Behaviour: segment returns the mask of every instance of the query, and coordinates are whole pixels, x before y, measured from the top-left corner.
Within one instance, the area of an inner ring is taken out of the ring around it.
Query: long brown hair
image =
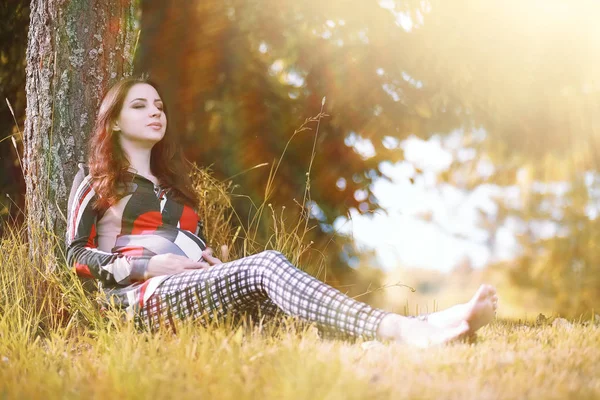
[[[137,78],[127,78],[118,82],[108,90],[101,103],[93,132],[89,144],[89,166],[93,187],[98,196],[95,206],[98,209],[109,207],[115,204],[124,193],[124,189],[132,179],[132,173],[128,171],[129,163],[119,141],[118,134],[113,134],[113,126],[120,114],[125,99],[130,89],[136,84],[143,83],[151,85],[160,93],[156,84],[143,77]],[[184,159],[177,138],[168,129],[167,124],[167,130],[162,140],[155,144],[151,152],[151,171],[159,180],[162,186],[170,188],[171,194],[180,201],[196,208],[198,201],[192,189],[189,176],[190,164]],[[167,115],[166,107],[162,110]]]

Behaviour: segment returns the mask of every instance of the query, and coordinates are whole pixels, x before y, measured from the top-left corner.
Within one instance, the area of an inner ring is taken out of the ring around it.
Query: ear
[[[114,122],[112,126],[112,131],[115,132],[119,132],[120,130],[120,126],[119,128],[118,122]]]

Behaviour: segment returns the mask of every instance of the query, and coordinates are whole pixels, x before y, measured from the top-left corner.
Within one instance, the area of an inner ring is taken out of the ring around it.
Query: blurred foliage
[[[333,237],[331,223],[353,206],[367,213],[377,208],[377,201],[371,192],[370,183],[382,175],[379,169],[380,160],[401,160],[402,152],[384,146],[384,139],[388,136],[402,138],[414,133],[426,136],[432,132],[456,128],[462,123],[454,112],[441,112],[433,118],[425,105],[439,88],[418,86],[403,77],[408,70],[411,74],[418,72],[419,62],[411,56],[413,43],[409,33],[399,28],[390,12],[370,2],[331,1],[316,8],[314,2],[256,1],[209,1],[172,4],[158,1],[144,1],[142,8],[142,30],[136,68],[138,72],[146,72],[163,86],[164,96],[169,107],[171,127],[182,133],[188,157],[200,164],[209,165],[219,179],[233,178],[242,193],[247,194],[255,205],[262,201],[270,170],[289,145],[277,172],[276,190],[265,197],[277,206],[285,206],[288,214],[297,214],[306,186],[313,148],[317,148],[310,172],[310,198],[319,208],[312,213],[322,229],[310,232],[316,248],[325,249],[331,258],[331,271],[341,268],[352,254],[347,238]],[[293,133],[304,119],[319,114],[325,96],[325,112],[332,116],[322,122],[317,136],[316,126],[293,137]],[[377,153],[376,157],[363,157],[349,145],[351,136],[369,139]],[[236,206],[243,220],[251,208],[247,202]],[[267,167],[251,170],[262,163],[268,163]],[[191,36],[189,26],[196,27]]]
[[[234,205],[242,223],[264,202],[286,207],[282,219],[309,212],[321,229],[312,229],[306,239],[328,256],[333,279],[343,285],[344,265],[356,254],[347,237],[334,236],[332,222],[353,207],[367,214],[379,206],[370,186],[374,179],[385,178],[379,168],[381,160],[399,161],[405,157],[397,142],[413,134],[423,139],[461,129],[465,132],[463,147],[475,150],[475,157],[467,162],[457,156],[439,179],[468,191],[487,184],[518,192],[516,205],[499,197],[498,215],[482,215],[481,223],[490,233],[490,247],[500,226],[518,220],[522,256],[510,273],[516,283],[540,288],[556,297],[557,307],[575,313],[598,304],[598,252],[595,241],[597,219],[590,209],[596,206],[599,138],[600,72],[600,25],[594,21],[600,10],[600,3],[592,1],[524,1],[482,2],[477,0],[373,1],[208,0],[180,2],[142,1],[141,33],[136,62],[137,73],[148,72],[161,86],[169,111],[169,128],[180,133],[189,159],[210,167],[218,181],[233,181],[239,195]],[[10,1],[0,7],[13,7],[11,22],[1,28],[3,46],[22,50],[13,62],[1,63],[0,76],[23,76],[24,41],[3,39],[9,30],[25,32],[24,11]],[[540,192],[539,186],[564,182],[570,189],[558,196]],[[552,223],[560,234],[542,238],[532,233],[540,223]],[[304,121],[322,112],[331,116],[303,131],[295,132]],[[366,138],[373,147],[373,155],[360,154],[352,145]],[[281,156],[275,186],[265,191],[271,175]],[[493,173],[480,174],[481,162],[493,165]],[[4,140],[0,145],[3,157],[12,150]],[[310,179],[310,198],[303,198]],[[10,193],[21,193],[12,186]]]
[[[25,0],[7,0],[0,3],[0,69],[0,231],[0,236],[3,231],[3,221],[22,221],[22,210],[24,202],[25,186],[20,166],[13,143],[17,144],[18,151],[22,152],[21,138],[15,126],[15,118],[22,132],[25,113],[26,98],[25,93],[25,56],[29,18],[29,2]],[[14,117],[6,102],[9,101],[13,110]],[[9,136],[14,135],[14,143]]]
[[[459,108],[454,110],[461,115],[463,120],[485,128],[490,135],[489,150],[496,160],[504,164],[518,156],[517,161],[530,162],[550,155],[571,158],[575,149],[587,157],[581,161],[581,168],[597,168],[599,144],[597,108],[600,103],[600,27],[596,22],[600,4],[593,1],[523,1],[483,2],[474,0],[442,1],[429,1],[430,9],[421,19],[423,25],[414,29],[419,44],[412,55],[420,60],[419,73],[415,78],[424,80],[424,85],[440,88],[430,105],[433,113],[453,106],[451,100],[459,100]]]
[[[600,177],[595,173],[589,172],[585,174],[576,173],[566,182],[556,183],[543,186],[532,184],[528,193],[524,192],[521,198],[523,207],[519,210],[513,209],[506,213],[511,217],[517,217],[524,223],[519,240],[523,256],[509,269],[511,278],[521,286],[538,289],[540,295],[553,299],[553,310],[567,317],[590,316],[593,311],[597,312],[600,307],[600,220],[597,216],[600,197]]]

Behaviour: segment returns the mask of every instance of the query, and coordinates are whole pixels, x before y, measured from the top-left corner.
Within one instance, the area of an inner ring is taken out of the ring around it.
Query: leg
[[[229,314],[240,314],[254,311],[257,307],[262,315],[272,315],[279,309],[285,314],[298,317],[302,320],[315,323],[321,332],[328,336],[343,338],[351,338],[364,337],[371,340],[376,337],[379,323],[387,313],[352,299],[331,287],[293,266],[281,253],[274,251],[266,251],[255,255],[226,263],[204,270],[194,270],[171,276],[161,284],[140,313],[140,321],[154,329],[159,324],[173,325],[173,319],[197,319],[203,315],[210,317],[215,314],[219,317]]]
[[[450,326],[442,326],[428,322],[425,317],[409,318],[376,309],[352,299],[293,266],[280,252],[266,251],[259,254],[216,266],[206,270],[195,270],[171,276],[155,292],[141,312],[141,320],[147,323],[151,328],[161,324],[172,324],[173,319],[199,318],[203,315],[210,317],[215,314],[219,317],[229,314],[241,314],[258,310],[259,315],[272,315],[279,311],[316,324],[320,331],[328,336],[342,338],[357,338],[393,340],[420,347],[451,342],[469,333],[469,318],[460,318]]]
[[[279,310],[275,304],[261,294],[243,289],[232,289],[241,282],[235,277],[228,276],[220,277],[208,277],[199,270],[185,272],[172,276],[162,283],[144,305],[139,314],[137,320],[140,325],[153,331],[162,326],[176,331],[176,321],[181,321],[189,319],[199,322],[205,327],[210,321],[224,319],[227,315],[236,322],[243,316],[248,315],[255,319],[274,317]]]

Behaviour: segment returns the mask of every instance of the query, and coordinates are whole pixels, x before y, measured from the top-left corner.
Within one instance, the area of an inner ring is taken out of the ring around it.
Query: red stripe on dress
[[[118,252],[121,254],[128,256],[142,256],[144,252],[145,248],[144,247],[136,246],[124,246],[126,247],[122,247],[118,248]]]
[[[91,248],[95,248],[97,247],[95,239],[96,239],[97,232],[96,231],[96,226],[94,223],[91,228],[90,234],[87,241],[86,246]]]
[[[77,275],[81,277],[88,278],[93,278],[93,276],[89,268],[86,264],[75,263],[74,268]]]
[[[133,223],[133,228],[131,234],[146,234],[153,233],[163,224],[162,218],[162,214],[158,211],[150,211],[140,215]]]
[[[141,285],[139,297],[139,306],[142,308],[144,305],[144,295],[150,280],[147,280]]]
[[[197,227],[198,221],[198,216],[194,210],[190,206],[185,205],[183,209],[181,217],[179,223],[181,229],[189,231],[193,233],[195,232]]]

